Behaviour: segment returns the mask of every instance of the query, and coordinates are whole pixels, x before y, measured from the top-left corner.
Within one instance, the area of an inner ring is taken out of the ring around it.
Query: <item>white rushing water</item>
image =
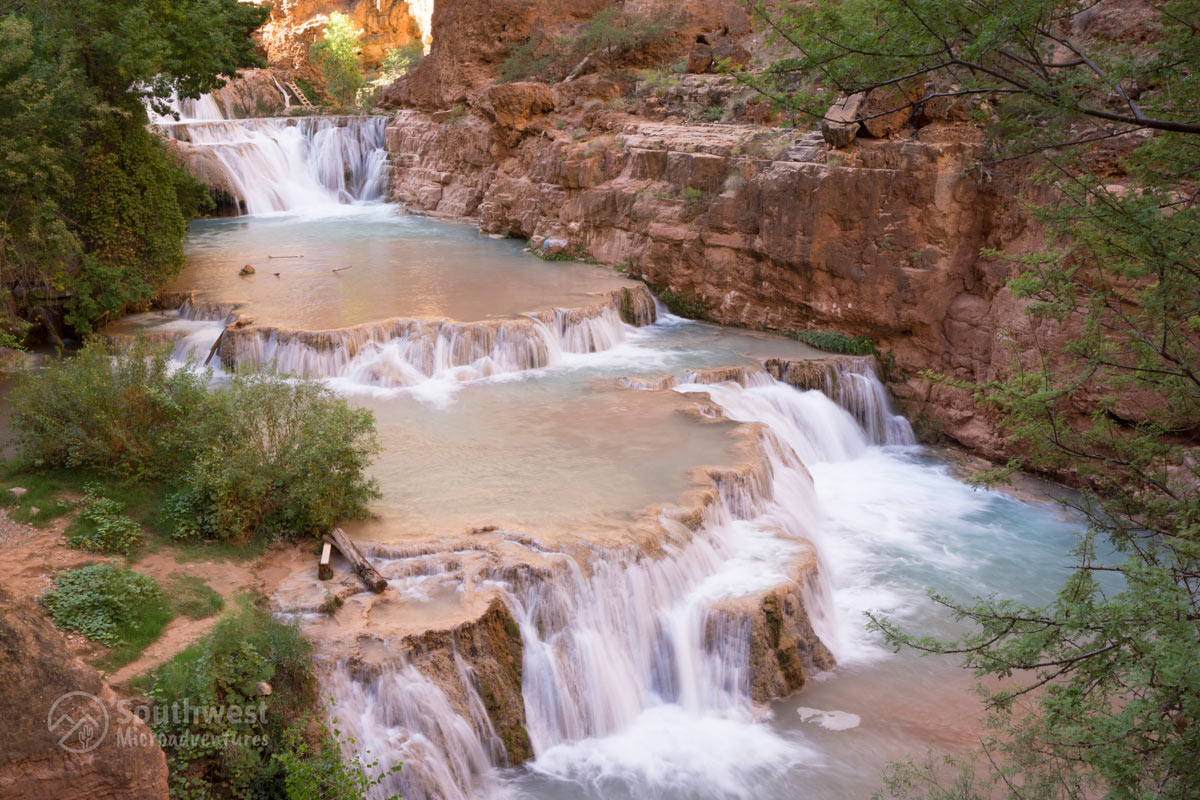
[[[246,214],[300,213],[317,215],[335,213],[342,204],[382,200],[386,185],[385,116],[299,117],[232,119],[211,94],[195,100],[174,101],[173,112],[180,117],[151,115],[153,121],[167,137],[176,140],[194,172],[230,193]]]
[[[853,659],[865,645],[857,619],[842,620],[837,612],[836,587],[821,578],[826,566],[797,585],[790,565],[804,562],[821,536],[822,511],[807,464],[849,461],[878,448],[850,414],[818,391],[800,392],[759,373],[746,386],[683,384],[679,392],[706,392],[733,419],[766,423],[768,430],[759,443],[768,469],[747,479],[719,479],[719,501],[710,506],[696,532],[666,516],[662,521],[669,536],[663,557],[653,558],[629,551],[591,553],[588,573],[569,555],[552,556],[551,574],[503,584],[504,598],[520,627],[523,644],[523,691],[528,730],[536,757],[521,780],[562,781],[603,797],[748,797],[816,757],[804,744],[776,735],[750,697],[750,616],[739,611],[735,600],[787,585],[803,602],[814,628],[839,659]],[[344,668],[333,681],[342,719],[352,718],[354,736],[376,755],[395,752],[397,740],[435,742],[439,745],[410,758],[390,789],[403,788],[409,797],[480,796],[518,790],[477,769],[478,755],[489,751],[485,727],[461,719],[458,726],[435,716],[406,714],[388,699],[401,692],[441,693],[415,670],[395,670],[373,680],[368,691],[348,680]],[[475,739],[447,736],[451,730],[475,730]],[[910,431],[885,444],[911,445]],[[441,782],[453,775],[453,787]]]

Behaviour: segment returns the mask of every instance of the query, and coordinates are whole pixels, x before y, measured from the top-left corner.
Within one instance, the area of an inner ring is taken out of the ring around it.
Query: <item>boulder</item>
[[[687,73],[698,74],[702,74],[707,72],[711,69],[714,60],[713,55],[713,50],[711,46],[702,42],[697,42],[692,48],[688,55],[687,68]]]
[[[740,45],[731,41],[725,40],[712,47],[712,55],[715,63],[730,66],[736,68],[744,68],[749,64],[751,56],[748,50]]]
[[[32,600],[17,600],[0,587],[0,707],[7,710],[5,724],[0,729],[0,796],[10,800],[123,800],[130,798],[168,800],[167,766],[164,753],[143,721],[119,708],[117,697],[94,668],[69,655],[69,644]]]
[[[908,125],[913,116],[917,101],[924,96],[924,83],[918,79],[913,81],[877,88],[868,93],[858,112],[864,118],[862,124],[865,134],[875,138],[886,138],[894,135]]]
[[[245,264],[238,273],[241,275],[248,275],[255,274],[256,270],[251,264]]]
[[[517,131],[524,131],[535,118],[554,110],[556,103],[554,91],[547,84],[536,82],[515,82],[489,86],[477,99],[476,106],[486,116],[501,127]]]
[[[820,130],[826,142],[835,149],[841,149],[847,147],[853,142],[861,127],[857,120],[860,116],[862,107],[865,100],[865,94],[860,92],[840,99],[831,106],[820,123]]]

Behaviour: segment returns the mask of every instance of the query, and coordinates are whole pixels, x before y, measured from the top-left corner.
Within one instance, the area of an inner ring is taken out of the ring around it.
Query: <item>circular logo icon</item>
[[[58,745],[69,752],[80,754],[89,752],[99,746],[106,736],[109,725],[109,714],[107,708],[97,697],[83,691],[73,691],[59,697],[52,706],[48,715],[48,730],[58,737]]]

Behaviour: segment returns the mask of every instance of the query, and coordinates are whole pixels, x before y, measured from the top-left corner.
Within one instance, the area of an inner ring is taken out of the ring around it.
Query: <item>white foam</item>
[[[828,711],[803,706],[796,709],[801,721],[817,724],[828,730],[835,731],[843,731],[858,727],[861,722],[861,716],[847,712],[834,710]]]

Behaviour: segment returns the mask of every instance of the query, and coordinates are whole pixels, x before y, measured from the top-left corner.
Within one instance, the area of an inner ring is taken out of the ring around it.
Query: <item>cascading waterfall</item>
[[[641,326],[653,323],[655,311],[648,292],[622,291],[592,307],[537,312],[521,318],[467,323],[434,320],[396,319],[330,331],[309,331],[251,327],[226,331],[220,353],[225,362],[236,365],[271,364],[286,373],[318,378],[344,378],[351,384],[387,388],[414,386],[432,380],[455,382],[545,367],[561,362],[565,354],[591,353],[610,349],[625,341],[632,329],[626,318]]]
[[[870,357],[833,357],[814,361],[791,361],[770,358],[763,364],[773,377],[799,388],[821,392],[850,413],[865,430],[871,442],[883,445],[907,445],[915,443],[915,438],[908,420],[893,411],[887,390],[878,377],[875,359]]]
[[[803,748],[754,723],[760,713],[750,699],[750,619],[730,611],[730,602],[790,584],[803,598],[809,619],[822,644],[838,655],[842,644],[823,567],[805,576],[800,586],[789,566],[819,554],[821,514],[806,463],[844,460],[864,453],[872,443],[852,416],[818,391],[798,391],[759,373],[742,386],[734,383],[680,385],[677,392],[705,392],[733,419],[763,423],[760,466],[747,472],[714,472],[717,496],[695,531],[664,514],[663,556],[653,557],[635,550],[592,552],[586,569],[572,555],[550,554],[551,569],[525,578],[493,576],[520,628],[523,645],[522,687],[528,730],[536,756],[534,772],[598,786],[660,780],[684,796],[753,797],[756,779],[768,779],[806,756]],[[412,773],[386,789],[404,788],[413,798],[485,796],[491,784],[460,764],[474,764],[491,746],[480,730],[459,715],[457,724],[431,713],[405,715],[379,699],[412,691],[430,682],[415,670],[394,670],[372,684],[370,703],[361,686],[334,681],[339,713],[353,715],[361,745],[387,760],[399,757],[396,742],[433,740],[448,748],[436,765],[415,761]],[[687,770],[656,776],[639,773],[639,765],[668,763],[672,758],[645,756],[691,735],[736,740],[740,745],[706,749],[704,759],[720,761],[696,772],[705,784],[682,786]],[[447,737],[443,730],[475,730],[476,739]]]
[[[345,203],[381,201],[386,184],[385,117],[301,117],[230,119],[212,94],[196,99],[174,100],[172,110],[181,117],[152,115],[156,127],[175,142],[196,175],[235,198],[245,214],[287,212],[320,213]]]

